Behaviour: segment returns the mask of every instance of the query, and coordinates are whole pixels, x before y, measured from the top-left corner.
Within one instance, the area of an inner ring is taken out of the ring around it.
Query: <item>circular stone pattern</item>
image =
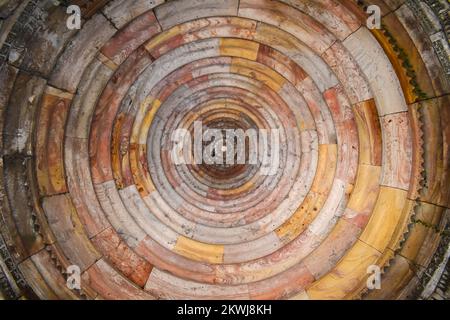
[[[427,33],[414,13],[414,4],[396,5],[397,1],[378,1],[384,21],[379,30],[367,28],[366,1],[331,0],[310,1],[296,0],[204,0],[144,1],[118,0],[110,1],[75,1],[82,9],[81,29],[68,30],[66,7],[49,1],[11,2],[2,10],[10,15],[1,26],[2,62],[0,80],[0,121],[2,158],[0,164],[1,247],[14,268],[0,274],[9,279],[2,290],[10,295],[55,299],[344,299],[369,298],[402,299],[418,297],[427,286],[426,275],[448,241],[445,237],[450,214],[450,127],[450,85],[438,53],[433,50],[431,32]],[[213,129],[225,138],[229,132],[249,134],[242,140],[233,137],[229,144],[204,138]],[[80,270],[81,286],[73,290],[65,286],[72,267]],[[208,155],[223,157],[230,151],[232,162],[208,163],[204,156],[218,142],[221,146]],[[370,290],[366,282],[374,269],[381,272],[381,290]],[[178,131],[186,134],[185,150],[173,139]],[[197,149],[204,159],[194,162]],[[181,164],[174,160],[176,155],[183,154]]]

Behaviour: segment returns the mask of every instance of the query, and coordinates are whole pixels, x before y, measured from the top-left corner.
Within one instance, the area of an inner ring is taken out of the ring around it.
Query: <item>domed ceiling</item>
[[[448,287],[450,227],[450,112],[449,5],[447,1],[389,0],[189,0],[0,1],[0,293],[2,299],[448,299]],[[219,150],[201,134],[211,129],[217,132],[256,132],[257,138],[234,139]],[[216,158],[239,146],[250,146],[252,140],[268,153],[245,150],[242,157],[231,151],[230,162],[187,161],[209,149]],[[174,131],[202,140],[180,162],[173,161],[179,147],[174,139]],[[382,19],[377,27],[378,9]]]

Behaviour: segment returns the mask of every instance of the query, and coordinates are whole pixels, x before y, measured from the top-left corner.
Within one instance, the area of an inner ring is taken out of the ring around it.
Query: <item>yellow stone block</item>
[[[362,241],[375,248],[380,252],[384,252],[391,240],[393,239],[396,228],[401,218],[403,210],[407,204],[407,191],[390,187],[381,186],[380,190],[380,194],[370,219],[360,238]]]
[[[152,180],[150,176],[145,175],[147,171],[143,169],[140,159],[140,154],[145,154],[146,150],[146,145],[142,145],[130,144],[130,152],[129,150],[130,158],[130,165],[134,181],[138,191],[142,197],[144,197],[156,190]]]
[[[148,95],[140,105],[137,114],[136,114],[130,138],[130,143],[139,143],[139,140],[140,126],[146,114],[149,107],[150,106],[154,103],[155,99],[154,97]]]
[[[123,182],[121,168],[120,148],[121,144],[121,133],[122,127],[126,119],[124,113],[118,115],[114,126],[111,143],[111,164],[113,171],[114,178],[118,189],[123,189]]]
[[[382,147],[381,134],[381,128],[378,116],[377,108],[374,99],[359,103],[354,106],[354,113],[358,131],[359,145],[359,163],[364,164],[377,165],[381,165],[381,151]]]
[[[228,56],[239,57],[255,61],[257,57],[259,49],[259,44],[255,42],[246,40],[230,38],[221,38],[219,46],[220,51],[220,55],[224,56]]]
[[[146,113],[142,123],[140,127],[139,139],[138,140],[140,144],[146,144],[147,142],[147,137],[149,129],[154,118],[156,113],[161,105],[161,101],[157,99],[154,99],[151,103],[148,112]]]
[[[167,42],[170,39],[180,34],[181,34],[181,30],[180,26],[175,26],[170,29],[159,34],[146,43],[145,46],[146,50],[152,53],[153,50],[160,45]]]
[[[178,253],[184,256],[193,260],[218,264],[223,262],[224,249],[224,245],[218,245],[208,244],[200,242],[187,238],[183,236],[180,236],[173,250]]]
[[[307,295],[313,300],[326,299],[334,300],[335,299],[342,299],[348,296],[352,296],[363,287],[366,286],[366,280],[368,276],[367,270],[369,266],[375,264],[381,254],[376,250],[370,246],[358,240],[355,244],[332,271],[312,284],[306,291]]]
[[[365,213],[369,214],[372,210],[375,203],[377,199],[379,191],[379,187],[381,172],[381,167],[377,166],[365,165],[359,165],[358,170],[356,182],[355,186],[351,194],[348,205],[349,208],[359,213]]]
[[[335,174],[337,163],[337,144],[320,144],[319,147],[319,153],[317,169],[315,177],[311,189],[314,192],[326,195],[330,192],[333,181]]]
[[[400,247],[400,242],[403,241],[404,234],[408,231],[408,226],[411,221],[411,217],[415,206],[415,201],[407,199],[406,202],[398,221],[393,235],[389,244],[388,243],[388,248],[394,251]]]

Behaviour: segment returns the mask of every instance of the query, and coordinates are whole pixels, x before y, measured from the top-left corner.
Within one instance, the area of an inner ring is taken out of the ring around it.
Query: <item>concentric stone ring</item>
[[[444,1],[393,0],[361,1],[339,0],[213,0],[133,1],[129,0],[67,1],[9,1],[0,4],[0,119],[2,156],[0,164],[0,298],[79,299],[375,299],[448,298],[448,268],[450,188],[450,98],[448,28],[448,4]],[[81,10],[80,28],[69,27],[70,7]],[[371,11],[379,8],[381,23],[373,28]]]

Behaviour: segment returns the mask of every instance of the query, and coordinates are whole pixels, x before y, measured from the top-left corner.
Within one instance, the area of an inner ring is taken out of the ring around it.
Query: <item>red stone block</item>
[[[109,228],[104,231],[93,238],[92,241],[99,251],[103,254],[105,258],[111,262],[114,267],[136,284],[141,287],[144,287],[152,269],[152,265],[138,255],[124,243],[113,229]]]
[[[142,44],[150,39],[155,35],[160,32],[160,28],[152,11],[149,11],[134,20],[106,43],[101,50],[102,53],[116,64],[119,65],[123,63],[131,53],[137,49]]]

